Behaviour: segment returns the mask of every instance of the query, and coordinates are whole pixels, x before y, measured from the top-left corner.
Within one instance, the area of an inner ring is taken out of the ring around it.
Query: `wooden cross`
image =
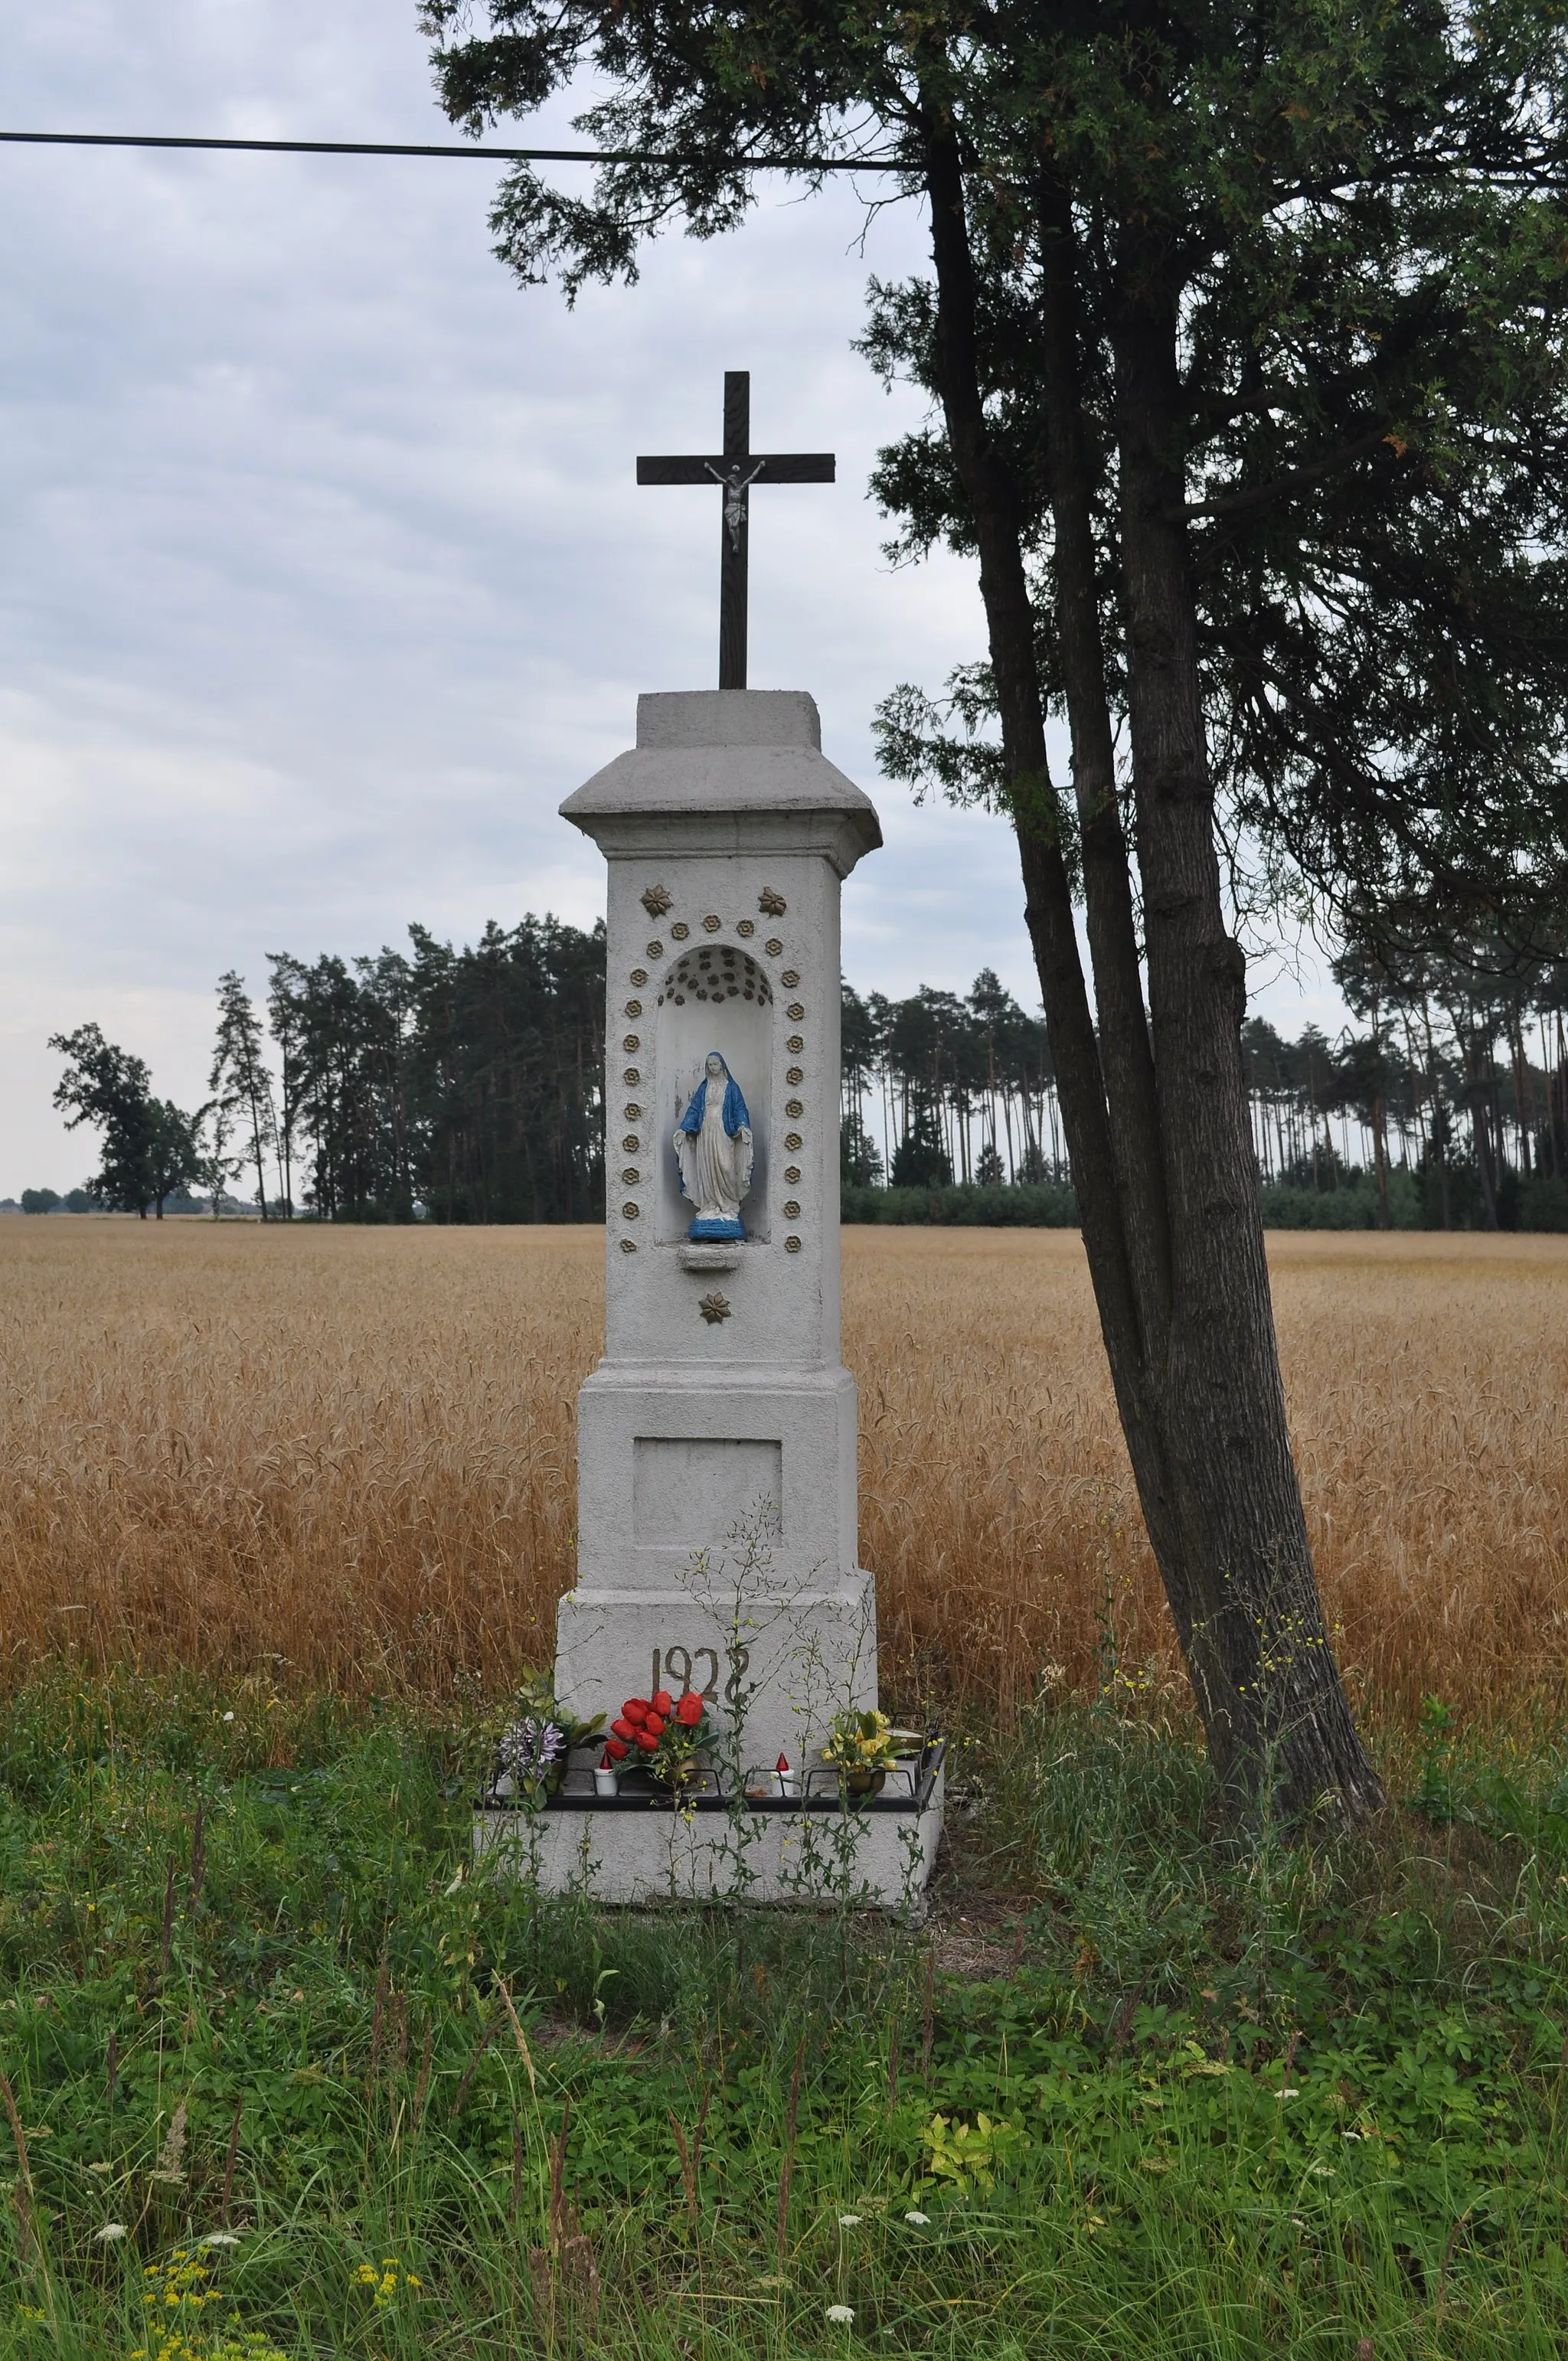
[[[749,495],[752,484],[835,481],[835,457],[833,454],[754,455],[750,450],[750,374],[744,371],[727,371],[724,381],[724,448],[717,456],[639,456],[636,479],[640,485],[702,485],[716,482],[722,489],[719,689],[746,688]]]

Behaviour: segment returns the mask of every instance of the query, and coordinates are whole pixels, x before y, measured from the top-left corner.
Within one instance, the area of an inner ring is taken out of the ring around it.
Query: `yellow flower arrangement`
[[[827,1745],[822,1749],[822,1762],[850,1772],[884,1772],[894,1767],[898,1756],[898,1741],[905,1734],[894,1730],[888,1716],[874,1708],[864,1711],[846,1710],[835,1716]]]

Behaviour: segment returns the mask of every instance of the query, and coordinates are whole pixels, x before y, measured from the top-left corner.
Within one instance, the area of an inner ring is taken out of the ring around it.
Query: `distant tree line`
[[[153,1094],[146,1062],[108,1042],[95,1024],[50,1039],[67,1063],[54,1099],[71,1125],[89,1124],[100,1132],[102,1162],[86,1189],[104,1207],[156,1215],[189,1183],[207,1191],[215,1213],[227,1185],[244,1173],[261,1218],[466,1223],[586,1221],[603,1217],[604,932],[529,916],[510,930],[488,924],[477,944],[459,950],[412,926],[411,950],[353,959],[271,954],[264,1018],[236,972],[222,977],[207,1101],[189,1114]]]
[[[216,1212],[241,1176],[262,1218],[509,1223],[598,1220],[604,1210],[604,933],[532,916],[459,950],[412,926],[410,950],[361,958],[272,956],[262,1011],[234,971],[220,979],[208,1101],[189,1114],[153,1093],[147,1066],[88,1025],[51,1041],[67,1061],[54,1098],[69,1120],[101,1132],[102,1167],[65,1204],[157,1213],[201,1188]],[[1255,1152],[1267,1219],[1332,1225],[1568,1228],[1568,963],[1480,945],[1456,956],[1345,953],[1333,973],[1356,1020],[1334,1041],[1310,1025],[1293,1041],[1256,1017],[1243,1031]],[[1054,1223],[1075,1219],[1056,1084],[1044,1028],[985,968],[965,996],[925,987],[901,1001],[842,986],[841,1169],[848,1218]],[[42,1213],[61,1204],[52,1191],[27,1191],[23,1208]]]
[[[967,1182],[987,1187],[1064,1181],[1067,1169],[1044,1021],[1028,1016],[987,968],[965,997],[926,987],[899,1002],[874,992],[863,996],[846,983],[842,991],[843,1178],[852,1185],[916,1188]]]
[[[603,925],[587,933],[554,918],[528,917],[509,931],[490,923],[476,946],[455,950],[419,926],[411,927],[411,956],[389,950],[349,962],[325,954],[310,966],[288,954],[273,956],[267,1012],[279,1062],[276,1096],[255,1115],[258,1135],[273,1141],[281,1207],[291,1211],[297,1196],[323,1219],[411,1220],[417,1206],[438,1223],[556,1222],[600,1219],[604,1205],[603,1090],[605,957]]]
[[[1265,1187],[1331,1195],[1361,1186],[1371,1191],[1378,1226],[1568,1228],[1568,961],[1524,955],[1484,940],[1464,946],[1464,954],[1350,951],[1334,964],[1335,979],[1364,1029],[1347,1028],[1335,1044],[1311,1026],[1291,1043],[1261,1019],[1249,1020],[1243,1034],[1256,1153]]]
[[[1333,975],[1356,1019],[1335,1041],[1310,1024],[1293,1042],[1261,1017],[1246,1021],[1244,1042],[1255,1146],[1267,1220],[1339,1225],[1568,1229],[1568,962],[1481,941],[1444,954],[1346,951]],[[1073,1218],[1059,1109],[1045,1031],[985,969],[965,997],[925,988],[902,1002],[843,987],[842,1159],[847,1210],[853,1219],[1058,1222]],[[999,1187],[1031,1192],[1007,1202],[992,1195]]]
[[[60,1211],[74,1213],[83,1213],[104,1210],[103,1200],[88,1190],[77,1186],[64,1194],[48,1187],[39,1189],[24,1188],[20,1200],[20,1210],[25,1213],[38,1214]]]

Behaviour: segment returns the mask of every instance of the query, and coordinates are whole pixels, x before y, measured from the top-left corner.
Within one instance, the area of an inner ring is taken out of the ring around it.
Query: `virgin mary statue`
[[[721,1054],[712,1050],[706,1060],[705,1079],[699,1083],[673,1137],[684,1193],[696,1208],[687,1234],[693,1241],[744,1239],[745,1234],[739,1209],[751,1186],[753,1161],[752,1138],[747,1104]]]

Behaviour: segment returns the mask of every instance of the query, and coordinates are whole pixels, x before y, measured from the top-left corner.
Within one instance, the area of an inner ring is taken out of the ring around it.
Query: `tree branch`
[[[1223,493],[1208,501],[1187,504],[1168,513],[1190,520],[1202,517],[1228,517],[1253,511],[1343,471],[1389,440],[1386,427],[1379,425],[1316,461],[1284,472],[1262,484],[1234,492]]]

